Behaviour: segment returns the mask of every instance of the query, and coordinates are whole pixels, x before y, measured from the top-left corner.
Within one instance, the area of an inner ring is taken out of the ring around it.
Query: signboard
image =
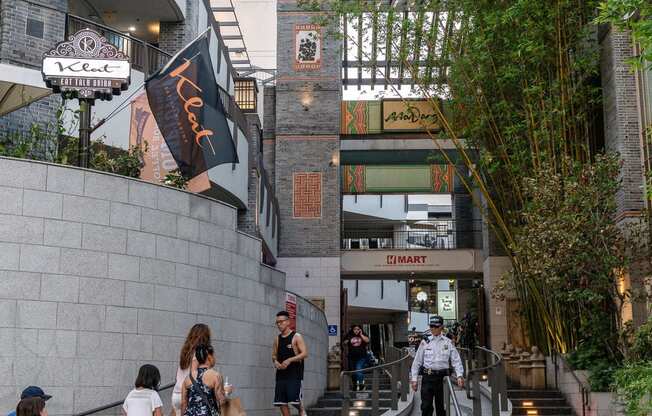
[[[438,291],[437,295],[438,301],[438,314],[446,320],[452,320],[456,319],[456,296],[455,291]]]
[[[57,44],[43,56],[42,73],[45,83],[56,93],[62,92],[73,98],[110,100],[113,95],[118,95],[129,87],[131,66],[128,56],[121,52],[104,37],[91,29],[82,29],[64,41]]]
[[[131,115],[130,124],[129,147],[147,148],[143,155],[143,166],[140,172],[140,178],[153,183],[161,184],[169,172],[179,168],[174,159],[160,131],[150,108],[146,93],[143,92],[131,102]],[[211,188],[208,172],[204,172],[188,181],[187,188],[192,192],[201,192]]]
[[[290,326],[291,330],[296,331],[297,302],[297,298],[294,294],[286,292],[286,311],[288,312],[290,320]]]
[[[321,51],[322,41],[321,26],[314,24],[297,24],[295,27],[295,58],[294,67],[295,71],[314,71],[321,69]]]
[[[415,131],[438,130],[439,128],[437,116],[431,102],[427,100],[398,100],[388,99],[382,101],[382,127],[383,131],[401,131],[406,132]]]
[[[481,255],[476,256],[476,250],[468,249],[461,249],[457,250],[344,250],[341,254],[341,273],[358,274],[426,272],[482,272]]]
[[[338,334],[338,330],[337,325],[328,325],[328,332],[329,336],[337,336]]]

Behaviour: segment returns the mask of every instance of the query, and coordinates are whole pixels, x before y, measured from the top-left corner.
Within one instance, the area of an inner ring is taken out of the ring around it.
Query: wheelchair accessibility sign
[[[338,332],[337,327],[337,325],[328,325],[328,332],[329,336],[337,336]]]

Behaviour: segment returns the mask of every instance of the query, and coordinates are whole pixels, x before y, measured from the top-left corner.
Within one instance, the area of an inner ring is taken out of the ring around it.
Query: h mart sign
[[[408,264],[426,264],[427,256],[423,255],[387,255],[387,265]]]

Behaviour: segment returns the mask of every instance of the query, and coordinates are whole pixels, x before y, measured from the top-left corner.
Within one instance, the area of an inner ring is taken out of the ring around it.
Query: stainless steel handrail
[[[445,398],[445,402],[447,409],[447,414],[451,416],[450,409],[450,404],[451,398],[453,403],[453,407],[457,416],[463,416],[459,404],[459,402],[455,393],[453,385],[450,377],[445,377],[446,381],[445,389],[448,393],[449,397]]]
[[[71,416],[86,416],[90,415],[122,405],[124,403],[124,399],[117,401],[104,405],[85,411],[79,413],[75,413]],[[176,383],[172,383],[168,384],[161,387],[157,390],[159,392],[174,387]]]
[[[349,416],[351,394],[350,385],[350,376],[357,373],[372,373],[371,403],[371,416],[379,416],[380,402],[380,390],[379,381],[381,373],[387,373],[390,380],[390,406],[392,410],[398,410],[398,405],[399,397],[402,402],[407,401],[410,383],[409,382],[409,373],[411,366],[412,357],[407,350],[401,350],[405,355],[400,358],[390,362],[371,367],[358,370],[351,370],[341,371],[340,376],[340,383],[342,395],[343,396],[341,414],[343,416]]]

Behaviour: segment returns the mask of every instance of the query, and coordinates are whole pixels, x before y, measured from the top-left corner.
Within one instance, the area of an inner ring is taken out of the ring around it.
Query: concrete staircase
[[[517,416],[544,416],[557,416],[574,415],[573,409],[568,404],[563,395],[558,390],[508,390],[507,394],[513,405],[512,415]]]
[[[339,391],[333,391],[325,393],[314,406],[307,409],[308,416],[340,416],[343,402],[343,394]],[[365,390],[361,391],[351,391],[349,416],[370,416],[372,403],[371,379],[370,374],[366,377],[365,384]],[[386,375],[382,375],[379,381],[379,413],[381,414],[390,409],[391,403],[391,392],[389,379]]]

